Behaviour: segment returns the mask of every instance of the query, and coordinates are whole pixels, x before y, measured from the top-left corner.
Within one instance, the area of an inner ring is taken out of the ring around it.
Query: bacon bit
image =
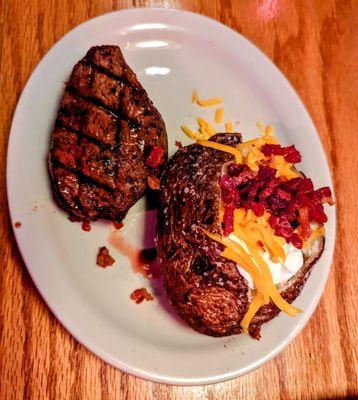
[[[123,222],[119,222],[113,221],[113,226],[114,224],[115,229],[119,230],[123,228],[124,225]]]
[[[145,300],[147,301],[151,301],[154,300],[154,297],[148,292],[146,288],[135,289],[131,294],[130,297],[136,304],[140,304],[141,303]]]
[[[262,241],[260,240],[258,240],[257,243],[261,248],[264,248],[264,245]]]
[[[72,222],[82,222],[82,230],[87,231],[85,232],[90,232],[91,230],[91,228],[90,221],[86,220],[84,220],[81,218],[77,216],[73,215],[69,215],[68,219]]]
[[[224,211],[223,222],[224,227],[223,225],[224,236],[227,236],[234,231],[234,215],[235,205],[234,203],[230,203],[225,205]]]
[[[87,232],[90,232],[91,230],[91,228],[90,221],[83,221],[82,224],[82,229]]]
[[[17,221],[16,221],[14,225],[15,227],[15,228],[19,229],[21,226],[22,225],[21,222]]]
[[[310,224],[314,222],[322,225],[327,219],[323,206],[323,202],[333,203],[331,190],[326,186],[315,191],[312,181],[307,178],[298,177],[287,181],[283,181],[276,177],[275,169],[261,165],[256,175],[246,166],[230,164],[227,170],[227,174],[222,177],[220,183],[224,205],[224,214],[222,218],[224,235],[227,236],[235,230],[232,222],[235,209],[242,208],[246,210],[252,210],[256,217],[262,217],[267,209],[271,216],[268,221],[276,236],[283,237],[287,243],[292,243],[296,248],[301,249],[304,241],[308,239],[312,232]]]
[[[269,218],[269,222],[270,226],[274,229],[275,235],[285,238],[287,243],[290,243],[290,240],[293,234],[293,230],[290,223],[286,217],[285,215],[278,217],[271,215]]]
[[[68,219],[72,222],[81,222],[82,220],[81,218],[74,215],[69,215]]]
[[[158,178],[154,177],[147,176],[149,177],[147,179],[148,185],[152,190],[156,190],[160,189],[160,180]]]
[[[97,265],[103,268],[105,268],[109,266],[111,266],[115,263],[115,259],[110,255],[108,249],[105,247],[101,247],[97,256]]]
[[[309,213],[309,212],[307,207],[303,207],[299,209],[298,223],[299,221],[300,225],[300,234],[302,238],[302,239],[307,240],[310,236],[312,232],[312,230],[310,226]]]
[[[302,249],[303,245],[303,241],[296,232],[291,235],[291,242],[296,248],[301,249]]]
[[[265,209],[264,205],[261,204],[256,202],[253,202],[252,205],[252,209],[254,213],[257,217],[260,217],[264,215]]]
[[[323,204],[324,203],[326,203],[332,206],[333,204],[334,206],[334,202],[332,198],[332,194],[330,188],[328,187],[323,187],[321,188],[316,190],[315,193],[315,198]]]
[[[175,141],[175,144],[180,150],[183,146],[181,141]]]
[[[331,196],[327,197],[322,197],[321,200],[322,204],[326,203],[331,206],[333,206],[335,203]]]
[[[267,143],[262,146],[261,151],[265,156],[275,155],[279,155],[283,156],[286,161],[290,163],[297,163],[301,162],[301,156],[297,149],[296,149],[294,145],[293,145],[286,147],[282,147],[281,145],[277,144],[267,144]]]
[[[147,158],[146,161],[146,165],[150,167],[155,168],[157,167],[164,162],[164,150],[162,147],[158,146],[154,146]]]

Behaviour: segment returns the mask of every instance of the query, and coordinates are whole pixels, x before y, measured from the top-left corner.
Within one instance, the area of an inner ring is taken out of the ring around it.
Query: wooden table
[[[358,396],[357,355],[358,318],[357,309],[358,206],[355,202],[358,197],[358,112],[357,82],[358,78],[358,2],[354,0],[308,0],[304,1],[276,0],[127,0],[66,1],[62,0],[2,0],[0,4],[0,84],[1,96],[0,119],[1,204],[0,247],[0,399],[193,399],[284,398],[337,398]],[[173,387],[152,383],[127,375],[104,363],[75,341],[52,315],[37,292],[25,269],[14,240],[8,216],[5,189],[5,165],[8,136],[13,112],[24,85],[32,70],[51,46],[77,24],[103,13],[123,8],[146,5],[172,7],[191,10],[219,20],[241,33],[265,52],[286,75],[301,97],[315,123],[328,157],[334,178],[339,219],[334,263],[325,292],[314,315],[302,333],[281,355],[249,375],[225,383],[200,387]]]

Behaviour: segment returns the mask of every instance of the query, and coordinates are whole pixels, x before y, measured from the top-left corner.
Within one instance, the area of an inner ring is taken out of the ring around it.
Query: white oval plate
[[[121,255],[107,242],[112,225],[102,222],[93,223],[91,233],[83,232],[79,225],[69,222],[65,213],[58,209],[52,199],[46,164],[49,141],[62,91],[73,66],[93,45],[114,44],[121,46],[124,54],[166,122],[171,152],[175,151],[175,139],[189,143],[178,128],[183,123],[194,126],[194,117],[198,115],[213,119],[213,110],[202,110],[191,103],[191,92],[196,87],[202,97],[220,96],[224,98],[225,118],[240,122],[235,129],[257,136],[256,121],[274,125],[279,139],[285,144],[294,143],[303,155],[302,170],[312,177],[316,185],[332,185],[327,164],[318,135],[303,105],[288,82],[273,64],[255,47],[240,35],[215,21],[192,13],[163,9],[132,9],[104,15],[82,24],[63,37],[47,54],[34,71],[23,92],[14,116],[8,150],[7,179],[9,204],[12,222],[21,221],[22,227],[14,230],[19,247],[30,274],[45,301],[62,324],[84,345],[101,358],[124,371],[147,379],[174,384],[202,384],[218,382],[244,374],[258,367],[280,352],[301,330],[313,312],[322,293],[330,267],[335,237],[335,215],[333,207],[328,210],[326,249],[296,304],[305,311],[294,319],[281,315],[262,328],[262,340],[258,342],[243,335],[227,338],[213,338],[198,334],[190,329],[173,314],[161,286],[160,277],[150,281],[131,271],[129,260]],[[155,218],[154,212],[146,212],[143,198],[127,215],[123,236],[137,248],[152,247]],[[102,269],[95,265],[96,252],[101,245],[106,245],[117,261],[114,267]],[[136,305],[129,297],[132,290],[144,286],[157,293],[157,300]]]

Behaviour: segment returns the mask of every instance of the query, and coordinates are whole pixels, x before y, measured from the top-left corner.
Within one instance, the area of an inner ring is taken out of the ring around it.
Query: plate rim
[[[96,20],[108,17],[115,14],[134,13],[150,13],[154,12],[183,14],[198,18],[217,25],[222,29],[229,31],[255,49],[271,66],[279,78],[284,81],[298,102],[302,106],[320,144],[325,158],[332,191],[335,199],[334,182],[325,148],[307,109],[294,87],[278,67],[259,47],[237,31],[217,20],[201,14],[186,10],[181,10],[173,8],[155,7],[139,7],[137,8],[125,8],[105,13],[89,19],[77,25],[67,32],[50,47],[42,57],[31,72],[22,90],[13,113],[11,125],[9,132],[6,156],[6,187],[7,201],[11,224],[17,246],[24,264],[37,290],[51,312],[66,330],[71,335],[82,345],[101,360],[108,363],[123,372],[154,382],[179,386],[189,386],[213,384],[242,376],[258,368],[275,357],[287,347],[303,329],[315,311],[319,302],[323,295],[331,269],[335,247],[337,231],[336,226],[337,210],[334,206],[333,233],[333,239],[332,252],[327,271],[320,281],[320,290],[313,295],[309,310],[306,310],[305,317],[295,325],[291,335],[287,337],[272,351],[246,367],[217,375],[203,378],[174,378],[163,373],[157,374],[130,365],[114,357],[84,335],[77,332],[77,326],[73,326],[70,322],[60,316],[60,312],[56,309],[56,305],[51,302],[45,292],[38,284],[35,274],[26,261],[25,252],[22,248],[21,241],[14,226],[15,219],[12,206],[9,181],[9,160],[13,146],[12,144],[14,123],[20,111],[23,96],[39,66],[60,43],[68,36],[73,34],[83,26]]]

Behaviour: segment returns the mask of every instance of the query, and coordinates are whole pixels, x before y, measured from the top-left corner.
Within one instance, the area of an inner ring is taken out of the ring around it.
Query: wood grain
[[[230,399],[276,399],[297,399],[358,398],[357,355],[358,322],[357,313],[357,234],[358,208],[355,201],[358,197],[357,163],[358,139],[358,98],[356,86],[358,79],[358,1],[346,0],[250,0],[241,2],[237,0],[140,0],[126,1],[114,0],[78,1],[54,0],[2,0],[0,4],[0,164],[0,204],[1,208],[0,243],[0,399]],[[42,301],[25,269],[15,244],[8,216],[5,188],[5,167],[8,136],[13,112],[24,85],[31,72],[49,48],[67,32],[79,23],[105,12],[134,6],[160,6],[191,10],[216,19],[240,32],[265,52],[288,77],[310,112],[321,138],[328,157],[334,179],[338,213],[337,242],[333,266],[325,292],[316,312],[302,333],[283,353],[261,368],[246,376],[221,384],[198,387],[172,387],[148,382],[125,374],[104,363],[76,342],[57,321]]]

